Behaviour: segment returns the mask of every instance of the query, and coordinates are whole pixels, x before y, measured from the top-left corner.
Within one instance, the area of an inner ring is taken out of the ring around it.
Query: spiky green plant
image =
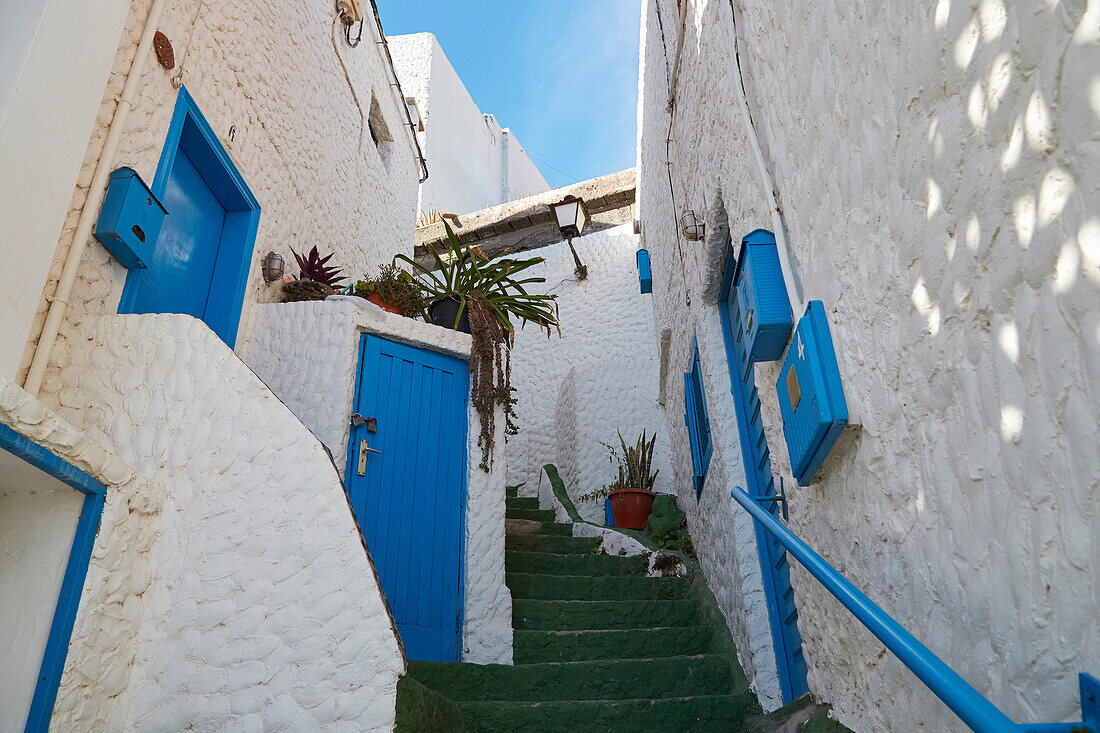
[[[610,484],[578,497],[583,501],[598,501],[608,496],[611,491],[623,489],[642,489],[651,491],[659,471],[652,471],[652,457],[656,438],[656,434],[647,441],[647,434],[644,430],[634,446],[627,446],[620,430],[618,434],[620,441],[620,447],[603,444],[609,451],[609,460],[613,466],[617,464],[617,478]]]
[[[514,330],[511,317],[519,318],[522,325],[532,321],[550,336],[552,328],[557,328],[556,295],[529,293],[527,289],[529,285],[546,282],[544,277],[516,278],[520,273],[544,261],[542,256],[519,260],[506,257],[507,249],[487,255],[475,247],[463,248],[449,224],[444,221],[449,247],[445,257],[429,242],[428,247],[435,267],[428,267],[402,254],[394,258],[410,265],[417,274],[416,281],[430,301],[452,296],[458,299],[460,305],[455,322],[456,329],[467,306],[468,297],[473,293],[480,293],[509,338]]]

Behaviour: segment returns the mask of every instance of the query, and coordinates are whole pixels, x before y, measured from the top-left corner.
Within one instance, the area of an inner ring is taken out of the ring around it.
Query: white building
[[[476,211],[548,190],[549,186],[509,128],[502,128],[492,114],[482,114],[432,33],[393,36],[389,41],[394,64],[407,97],[413,98],[420,118],[420,142],[431,168],[431,176],[419,187],[418,214],[430,217],[432,212],[462,214]]]
[[[1098,81],[1100,28],[1094,3],[898,2],[852,4],[647,0],[643,5],[638,190],[643,245],[652,255],[655,341],[668,346],[666,419],[673,441],[676,483],[703,565],[733,632],[746,671],[766,706],[777,706],[799,691],[797,649],[776,630],[752,519],[730,498],[731,487],[751,487],[744,457],[760,458],[739,427],[719,300],[724,269],[749,231],[779,227],[788,244],[779,259],[796,320],[809,300],[823,301],[853,421],[810,486],[798,486],[792,475],[777,390],[781,362],[757,364],[754,371],[772,477],[786,485],[792,529],[1016,722],[1080,720],[1077,673],[1098,673],[1100,629],[1094,579],[1100,571],[1100,459],[1094,445],[1100,412],[1100,183]],[[809,688],[855,730],[959,730],[963,724],[794,561],[790,573]],[[681,374],[690,371],[697,342],[713,449],[697,507]],[[688,209],[706,226],[705,240],[688,241],[677,223]]]

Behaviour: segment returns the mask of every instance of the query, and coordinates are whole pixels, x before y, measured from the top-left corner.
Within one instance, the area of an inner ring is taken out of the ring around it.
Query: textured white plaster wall
[[[5,704],[0,707],[0,730],[17,730],[25,725],[44,652],[83,500],[81,493],[6,452],[0,452],[0,657],[6,661],[0,668],[0,684],[5,691]]]
[[[391,88],[390,78],[370,27],[364,29],[364,42],[354,50],[348,47],[330,1],[257,3],[240,0],[212,3],[195,0],[169,0],[159,27],[174,44],[176,69],[163,70],[152,53],[142,70],[140,95],[129,117],[113,166],[130,165],[147,181],[152,181],[177,97],[171,79],[181,73],[185,84],[262,207],[239,333],[242,340],[248,333],[254,304],[278,300],[279,284],[265,285],[259,263],[269,249],[281,253],[288,262],[287,273],[298,274],[290,249],[305,253],[315,244],[321,252],[336,252],[332,263],[352,276],[374,271],[396,253],[412,251],[418,166],[412,141]],[[149,0],[132,2],[107,88],[96,88],[102,101],[80,173],[67,216],[44,290],[40,281],[33,285],[42,296],[21,367],[26,368],[48,307],[44,296],[53,293],[99,155],[148,11]],[[54,406],[50,393],[60,389],[57,366],[69,364],[67,332],[83,316],[115,313],[127,272],[92,238],[84,255],[42,398]],[[384,159],[373,143],[366,123],[375,98],[394,143]],[[53,241],[42,245],[52,251]]]
[[[546,261],[528,270],[531,276],[546,277],[547,283],[538,287],[558,295],[561,338],[555,332],[550,339],[533,325],[517,330],[512,356],[512,385],[516,390],[519,433],[509,439],[509,484],[527,483],[523,493],[533,496],[541,481],[544,506],[549,506],[549,484],[542,475],[542,465],[555,463],[573,499],[613,481],[615,473],[602,442],[618,446],[618,430],[630,446],[634,444],[644,428],[648,435],[658,432],[653,461],[659,472],[654,489],[671,494],[674,489],[669,436],[658,406],[658,364],[652,344],[653,314],[650,294],[641,294],[636,259],[638,240],[629,224],[575,238],[574,245],[590,276],[583,282],[576,282],[574,261],[566,242],[524,253],[544,257]],[[603,501],[576,503],[584,519],[603,522]]]
[[[163,488],[140,477],[127,464],[6,379],[0,377],[0,422],[103,483],[107,490],[104,508],[75,622],[51,724],[54,730],[110,729],[124,728],[133,689],[129,685],[141,639],[140,626],[148,607],[146,594],[153,585],[149,557],[165,495]]]
[[[1100,26],[1093,3],[882,3],[778,5],[753,0],[738,2],[742,56],[751,106],[773,171],[806,295],[826,302],[848,400],[861,413],[863,430],[843,439],[813,487],[791,489],[791,527],[1016,721],[1068,720],[1078,716],[1076,675],[1100,659],[1100,604],[1094,580],[1100,561],[1100,459],[1094,447],[1100,403],[1100,222],[1097,218],[1100,111],[1095,90],[1100,66]],[[672,193],[666,162],[666,70],[652,10],[658,1],[672,66],[678,21],[672,0],[646,1],[638,190],[645,242],[653,256],[656,325],[672,331],[672,362],[685,363],[693,327],[710,333],[702,347],[711,415],[730,399],[714,304],[700,297],[721,266],[721,251],[675,240],[673,218],[686,208],[705,212],[721,188],[735,238],[770,222],[734,103],[729,2],[690,2],[671,144]],[[933,730],[959,730],[961,723],[797,566],[793,578],[812,687],[854,729],[888,729],[899,720]],[[711,584],[729,582],[745,569],[723,546],[742,519],[713,477],[706,485],[715,505],[688,517]],[[793,486],[775,396],[776,366],[756,370],[774,471]],[[691,461],[682,446],[674,453],[678,470],[688,472]],[[734,431],[717,439],[717,449],[736,448]],[[670,425],[681,419],[678,403],[668,409]]]
[[[252,340],[240,348],[243,356],[262,380],[329,449],[341,474],[346,470],[349,417],[353,410],[355,381],[359,364],[360,338],[364,332],[469,360],[471,342],[469,335],[384,312],[359,298],[336,296],[322,302],[271,304],[259,306]],[[492,475],[480,470],[481,452],[477,445],[477,412],[471,405],[468,412],[467,475],[463,643],[463,661],[483,663],[512,663],[511,597],[504,581],[504,542],[506,450],[498,448]],[[496,445],[505,446],[501,432]]]
[[[37,0],[4,4],[0,35],[0,172],[0,231],[5,232],[0,245],[0,259],[18,265],[5,267],[0,276],[0,376],[15,378],[66,215],[101,101],[129,5],[125,0],[106,0],[94,3],[74,0]]]
[[[432,33],[419,33],[389,38],[394,64],[405,93],[416,97],[426,131],[419,136],[429,162],[430,178],[419,187],[419,211],[426,213],[433,209],[440,213],[463,214],[487,208],[524,195],[548,190],[549,186],[510,132],[505,152],[504,131],[492,115],[483,115]],[[508,158],[507,187],[505,180],[505,153]]]
[[[126,669],[109,656],[98,661],[115,677],[130,675],[125,690],[130,702],[111,729],[342,728],[391,730],[397,681],[405,662],[380,588],[334,467],[318,441],[203,323],[183,315],[92,317],[83,322],[73,365],[63,371],[62,412],[128,461],[152,485],[158,486],[163,504],[146,563],[133,568],[126,537],[101,533],[101,542],[124,553],[105,579],[109,586],[145,582],[140,596],[126,601],[116,633],[134,634],[138,651]],[[98,720],[92,709],[61,714],[60,721]],[[78,698],[83,679],[75,675],[62,685]],[[73,652],[82,658],[88,645],[74,643]]]

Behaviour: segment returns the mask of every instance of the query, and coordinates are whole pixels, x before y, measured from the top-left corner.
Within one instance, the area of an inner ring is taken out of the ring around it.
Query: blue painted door
[[[754,365],[749,358],[745,329],[735,288],[729,287],[724,295],[723,324],[726,334],[732,393],[735,401],[743,457],[746,468],[749,496],[765,497],[778,495],[771,469],[769,451],[762,421],[760,400],[755,385]],[[756,535],[781,683],[785,703],[808,691],[806,662],[803,653],[793,590],[790,583],[788,558],[785,549],[757,525]],[[771,502],[766,505],[774,515],[781,515],[779,502]]]
[[[179,150],[174,159],[162,199],[168,214],[146,270],[135,271],[132,299],[129,310],[136,313],[182,313],[201,319],[205,318],[218,251],[226,215],[226,210],[184,150]]]
[[[366,334],[362,338],[354,411],[373,421],[351,429],[345,482],[352,508],[363,533],[410,659],[459,662],[462,589],[469,377],[467,364],[459,359],[397,343]]]

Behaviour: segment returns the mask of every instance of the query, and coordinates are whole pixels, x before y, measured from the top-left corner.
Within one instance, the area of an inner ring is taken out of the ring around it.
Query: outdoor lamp
[[[584,201],[572,195],[566,195],[561,202],[549,204],[556,223],[563,237],[567,239],[576,266],[575,273],[579,281],[587,278],[587,267],[582,264],[572,244],[572,237],[580,237],[589,217]]]
[[[283,278],[285,267],[285,261],[283,257],[274,251],[270,251],[264,258],[262,262],[262,274],[265,282],[270,283]]]
[[[685,211],[680,220],[682,231],[685,238],[690,241],[697,241],[702,239],[704,235],[704,225],[698,222],[694,211],[689,209]]]

